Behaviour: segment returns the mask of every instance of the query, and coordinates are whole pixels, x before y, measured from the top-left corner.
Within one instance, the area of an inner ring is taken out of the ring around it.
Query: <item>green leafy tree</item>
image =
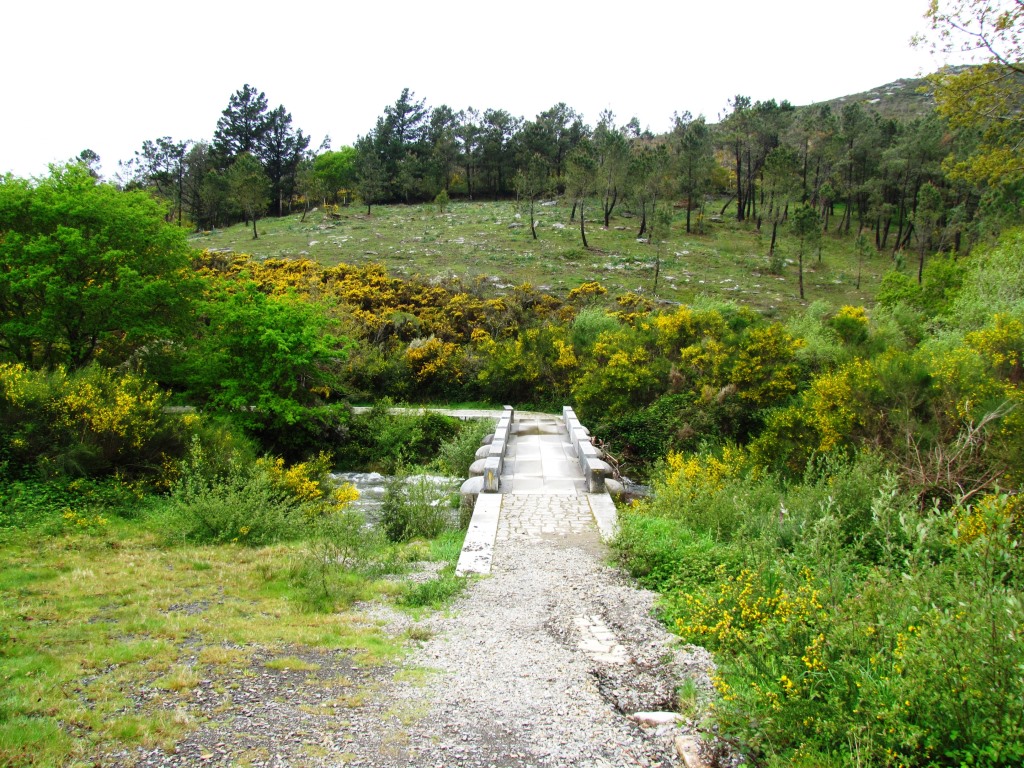
[[[316,174],[313,159],[305,159],[299,163],[296,173],[296,189],[301,196],[304,203],[303,211],[300,221],[304,221],[309,210],[311,201],[326,201],[328,187],[322,177]]]
[[[681,116],[676,116],[671,139],[674,158],[678,189],[686,204],[686,232],[691,233],[691,212],[696,209],[698,200],[702,211],[704,197],[710,186],[712,172],[715,166],[712,136],[703,116],[693,119],[687,111]]]
[[[303,414],[303,409],[317,403],[336,386],[336,368],[347,353],[348,341],[332,333],[326,307],[291,295],[269,296],[261,292],[255,283],[245,282],[230,292],[215,290],[204,307],[206,324],[187,365],[189,381],[194,391],[215,409],[230,413],[254,430],[294,424]]]
[[[486,109],[483,115],[480,164],[485,179],[489,178],[492,193],[496,196],[508,194],[508,183],[514,175],[514,140],[522,124],[522,119],[514,116],[504,110]]]
[[[231,198],[244,213],[247,219],[251,219],[253,227],[253,239],[258,239],[257,222],[260,216],[265,212],[270,201],[270,181],[264,172],[259,162],[251,155],[246,153],[238,156],[226,174]]]
[[[122,362],[154,341],[176,338],[190,317],[189,283],[186,277],[190,251],[183,231],[164,222],[164,207],[144,191],[122,191],[109,184],[99,183],[82,165],[53,166],[48,177],[31,181],[8,176],[0,178],[0,349],[7,357],[35,367],[66,366],[76,370],[98,356],[109,362]]]
[[[607,110],[602,113],[593,137],[594,158],[597,190],[601,199],[605,227],[610,227],[610,218],[625,189],[629,169],[630,151],[630,144],[624,129],[615,125],[614,115]]]
[[[578,211],[580,219],[580,231],[583,248],[589,248],[586,237],[584,208],[587,198],[593,194],[597,186],[597,165],[592,142],[588,139],[578,144],[569,157],[567,175],[566,192],[574,201],[573,212]]]
[[[805,205],[797,208],[792,217],[792,231],[798,240],[798,267],[799,295],[802,301],[805,297],[803,273],[803,261],[806,246],[817,242],[821,237],[821,218],[814,207]]]
[[[426,141],[429,148],[429,155],[427,159],[427,172],[432,182],[434,189],[450,191],[452,178],[456,171],[459,157],[459,149],[457,133],[463,115],[446,105],[442,105],[431,110],[428,126],[426,130]]]
[[[525,159],[513,180],[517,195],[520,201],[524,200],[528,201],[531,232],[533,239],[538,239],[536,229],[535,206],[536,200],[550,189],[550,182],[547,168],[542,157],[536,154]]]
[[[768,195],[769,204],[768,216],[772,223],[772,233],[769,250],[769,259],[774,256],[777,239],[778,226],[788,215],[789,205],[800,193],[799,161],[795,152],[784,144],[771,151],[765,160],[763,176],[763,189]]]
[[[333,200],[337,201],[339,192],[345,190],[345,203],[347,204],[356,183],[359,159],[359,155],[356,149],[350,146],[342,146],[338,150],[323,152],[317,156],[313,162],[313,169],[315,173],[325,186],[328,194]]]
[[[947,169],[954,178],[969,180],[974,183],[998,186],[1024,177],[1024,162],[1019,149],[1024,136],[1024,113],[1021,108],[1024,98],[1024,2],[1012,0],[931,0],[926,16],[931,22],[933,47],[947,53],[957,52],[983,62],[980,66],[963,70],[947,69],[933,76],[938,110],[954,129],[976,133],[977,140],[968,151],[947,161]]]

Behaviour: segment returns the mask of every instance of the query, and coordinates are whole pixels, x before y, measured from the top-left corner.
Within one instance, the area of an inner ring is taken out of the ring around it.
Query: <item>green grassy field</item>
[[[820,264],[815,254],[805,254],[805,303],[799,300],[797,280],[797,243],[782,226],[775,255],[783,260],[778,274],[770,274],[768,253],[771,229],[767,222],[759,233],[752,225],[737,225],[727,212],[723,222],[706,222],[706,235],[685,234],[685,212],[677,211],[670,236],[659,246],[637,241],[638,217],[625,215],[612,217],[611,228],[603,230],[596,206],[587,209],[588,250],[582,247],[578,222],[569,221],[571,206],[560,200],[553,205],[537,205],[538,240],[531,238],[527,209],[512,202],[456,202],[442,215],[434,205],[375,206],[368,217],[364,207],[342,208],[338,219],[313,211],[302,222],[300,214],[260,220],[258,240],[244,224],[193,236],[196,248],[225,249],[267,258],[309,257],[327,265],[381,263],[395,276],[455,276],[493,295],[524,282],[562,297],[583,282],[600,281],[612,296],[631,291],[652,292],[658,252],[662,259],[657,296],[664,301],[689,302],[702,295],[741,302],[770,315],[789,314],[808,302],[823,299],[836,306],[871,304],[880,280],[892,262],[889,253],[872,254],[864,263],[860,290],[856,287],[857,264],[852,237],[824,237]]]
[[[358,680],[311,681],[344,692],[337,706],[343,708],[368,696],[376,676],[391,674],[393,664],[407,646],[407,637],[390,637],[351,604],[361,600],[394,600],[414,606],[433,605],[453,590],[447,575],[438,586],[429,581],[410,591],[401,580],[375,579],[345,573],[336,610],[314,610],[293,577],[298,563],[307,556],[303,542],[256,548],[231,545],[167,547],[144,523],[95,518],[88,527],[72,523],[65,534],[49,536],[32,531],[4,535],[0,549],[0,766],[106,765],[115,750],[161,747],[169,751],[192,729],[202,726],[211,715],[201,711],[202,692],[229,700],[241,681],[315,670],[320,663],[344,663],[359,671]],[[408,559],[457,559],[462,535],[450,534],[436,541],[408,544],[399,556]],[[424,588],[447,590],[444,595],[420,595]]]

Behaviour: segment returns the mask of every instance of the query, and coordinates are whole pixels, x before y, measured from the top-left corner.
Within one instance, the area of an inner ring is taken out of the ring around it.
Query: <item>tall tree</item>
[[[300,162],[296,172],[296,189],[303,199],[303,211],[300,221],[304,221],[310,209],[310,203],[315,200],[325,202],[328,192],[328,187],[322,177],[316,173],[313,158],[304,158]]]
[[[585,206],[587,198],[594,194],[597,187],[597,171],[596,154],[592,140],[587,139],[578,143],[567,159],[566,192],[574,201],[573,212],[578,211],[580,222],[580,231],[583,248],[589,248],[585,230]]]
[[[774,256],[779,224],[787,217],[790,203],[801,194],[800,164],[798,156],[794,150],[787,146],[781,144],[769,153],[764,164],[764,182],[763,187],[768,196],[768,216],[772,224],[772,232],[769,250],[769,257]]]
[[[282,105],[266,114],[266,130],[258,146],[258,155],[270,183],[270,196],[278,216],[282,215],[284,199],[294,190],[295,173],[299,163],[310,142],[310,138],[292,127],[292,117]]]
[[[247,219],[252,219],[253,231],[253,239],[258,239],[257,222],[268,206],[271,187],[270,181],[258,161],[249,152],[238,155],[226,175],[232,201],[243,211]]]
[[[359,137],[355,145],[357,155],[356,184],[356,189],[362,202],[367,206],[367,215],[371,214],[372,205],[381,201],[387,193],[387,183],[384,168],[379,158],[372,137]]]
[[[496,197],[508,193],[508,183],[514,174],[515,158],[513,147],[513,140],[522,125],[522,118],[515,117],[504,110],[486,109],[483,116],[481,143],[481,167],[489,177],[492,194]]]
[[[631,145],[627,179],[627,186],[631,200],[640,210],[641,221],[637,237],[643,237],[649,230],[648,217],[654,213],[659,198],[668,185],[667,178],[669,167],[669,156],[665,144],[636,140]]]
[[[625,189],[629,167],[630,145],[624,129],[615,125],[614,113],[606,109],[601,115],[593,134],[592,143],[595,167],[597,191],[601,198],[604,223],[605,228],[610,226],[610,218]]]
[[[416,100],[413,92],[405,87],[395,103],[386,107],[370,136],[387,185],[389,198],[408,201],[417,194],[419,184],[422,177],[422,164],[427,153],[425,134],[428,112],[423,99]]]
[[[459,150],[458,131],[462,118],[462,112],[456,112],[446,105],[442,105],[431,110],[429,121],[426,131],[426,141],[430,151],[427,160],[427,173],[431,177],[433,189],[448,192],[459,161]]]
[[[802,204],[794,213],[792,220],[792,231],[798,240],[798,274],[799,296],[801,300],[805,299],[804,280],[804,272],[803,268],[805,247],[818,241],[821,237],[821,219],[815,207]]]
[[[174,141],[169,135],[155,139],[144,141],[141,150],[137,150],[133,158],[126,163],[119,163],[130,185],[153,190],[157,195],[170,203],[169,219],[176,216],[178,225],[182,226],[185,195],[186,161],[186,153],[192,141]]]
[[[268,129],[267,102],[266,95],[246,84],[242,88],[231,95],[227,106],[222,112],[214,132],[212,150],[218,159],[221,168],[227,168],[238,155],[245,153],[257,156]]]
[[[686,232],[691,233],[691,211],[697,208],[698,200],[702,211],[704,197],[708,191],[715,163],[712,136],[703,116],[693,119],[688,111],[675,116],[671,141],[679,193],[683,198],[686,208]]]
[[[518,198],[527,201],[531,233],[534,240],[538,239],[536,230],[535,203],[538,198],[550,190],[552,181],[548,174],[548,168],[544,157],[538,154],[522,159],[519,169],[514,176],[514,184]]]

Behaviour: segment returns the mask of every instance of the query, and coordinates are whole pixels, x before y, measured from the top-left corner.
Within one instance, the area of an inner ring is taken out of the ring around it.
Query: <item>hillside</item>
[[[825,105],[829,105],[835,110],[840,110],[845,104],[858,103],[877,112],[884,118],[907,120],[925,116],[935,108],[934,90],[926,77],[899,78],[892,82],[859,93],[846,95],[808,105],[804,108]],[[962,71],[968,67],[955,67],[950,69],[955,73]]]

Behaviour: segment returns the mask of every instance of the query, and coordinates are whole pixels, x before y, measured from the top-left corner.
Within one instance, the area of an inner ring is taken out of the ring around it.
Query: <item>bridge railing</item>
[[[569,441],[583,473],[587,487],[589,493],[605,493],[605,481],[611,477],[613,472],[611,465],[604,461],[602,451],[593,444],[589,431],[580,422],[571,406],[564,406],[562,412],[564,422]]]

